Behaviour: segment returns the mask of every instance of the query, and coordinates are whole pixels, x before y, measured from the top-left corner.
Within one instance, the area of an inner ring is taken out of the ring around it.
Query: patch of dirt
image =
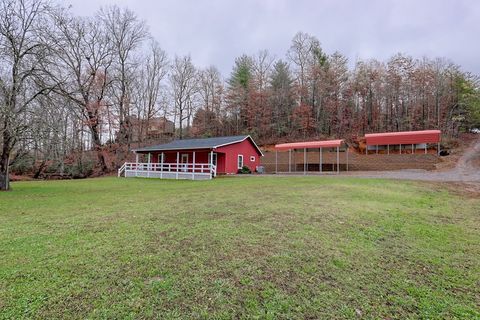
[[[428,181],[451,182],[461,182],[465,183],[470,182],[480,182],[480,166],[478,165],[480,161],[480,139],[477,135],[477,138],[465,148],[463,154],[457,158],[456,162],[453,168],[448,169],[445,167],[441,170],[430,171],[418,169],[413,169],[393,171],[352,172],[344,173],[344,175],[365,177],[372,178],[383,178]]]
[[[450,182],[448,183],[439,183],[438,185],[445,189],[447,189],[450,193],[459,195],[470,198],[476,199],[480,199],[480,183],[476,183],[472,182],[468,183],[456,182]]]
[[[446,141],[444,147],[447,148],[450,154],[447,156],[441,157],[441,161],[436,166],[437,170],[442,171],[446,171],[452,169],[454,169],[460,159],[465,152],[475,144],[479,137],[475,134],[466,133],[461,135],[458,140],[454,141]]]
[[[160,276],[157,276],[150,278],[144,281],[145,284],[150,285],[156,282],[160,282],[164,280],[164,278]]]

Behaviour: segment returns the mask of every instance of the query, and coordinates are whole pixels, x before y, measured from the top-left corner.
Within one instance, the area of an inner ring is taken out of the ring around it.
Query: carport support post
[[[335,163],[332,159],[332,174],[335,170]],[[335,148],[333,147],[334,148],[330,148],[330,153],[332,153],[332,149],[333,149],[333,153],[335,152]]]
[[[195,159],[196,153],[197,152],[193,151],[192,170],[192,180],[194,180],[195,168],[195,161],[196,163]]]
[[[427,154],[427,143],[425,143],[425,146],[424,153]]]
[[[414,154],[414,144],[412,144],[412,154]]]
[[[136,164],[140,163],[139,162],[139,154],[137,153],[135,153],[136,157]]]
[[[402,154],[402,150],[401,147],[402,149],[402,144],[400,144],[399,147],[399,154]]]
[[[278,172],[278,152],[279,151],[275,150],[275,174],[279,173]]]
[[[177,156],[176,169],[176,179],[178,179],[179,162],[179,152],[177,152]]]
[[[323,149],[324,148],[320,147],[320,169],[319,167],[320,172],[323,172]]]
[[[387,153],[389,156],[389,145],[387,145]]]
[[[291,173],[291,149],[289,149],[289,173]]]
[[[293,147],[292,152],[292,156],[293,168],[293,172],[297,172],[296,163],[296,151]]]
[[[337,175],[339,172],[339,146],[337,146]]]
[[[349,159],[348,160],[349,154],[348,145],[346,145],[346,171],[350,170],[349,169],[348,167]]]
[[[304,148],[304,175],[306,175],[306,160],[307,162],[306,158],[307,160],[306,153],[306,148]]]

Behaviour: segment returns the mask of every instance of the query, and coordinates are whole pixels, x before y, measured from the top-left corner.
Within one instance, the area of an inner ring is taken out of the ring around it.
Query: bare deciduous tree
[[[114,89],[112,93],[114,105],[118,108],[118,121],[119,125],[118,140],[120,144],[125,144],[129,146],[130,140],[129,138],[130,134],[129,130],[130,126],[129,121],[133,80],[138,63],[135,56],[136,51],[149,34],[145,23],[139,20],[134,12],[128,9],[121,9],[117,6],[112,6],[100,10],[99,17],[103,22],[107,34],[112,44],[114,67]]]
[[[190,125],[189,121],[193,114],[193,105],[197,88],[197,72],[191,60],[191,56],[177,57],[174,60],[170,77],[170,82],[173,92],[175,123],[178,123],[179,135],[180,140],[184,135],[184,124]]]
[[[86,126],[90,129],[94,149],[97,153],[99,163],[103,172],[107,170],[107,165],[102,150],[101,127],[103,109],[106,103],[106,93],[112,82],[110,74],[113,58],[113,48],[106,31],[98,22],[83,18],[71,17],[62,12],[56,15],[56,27],[54,32],[49,35],[55,43],[54,50],[49,66],[51,80],[54,84],[56,92],[69,99],[82,117]]]
[[[42,70],[38,67],[47,54],[48,48],[40,39],[38,34],[46,20],[46,14],[49,9],[45,1],[39,0],[2,0],[0,4],[0,136],[1,140],[0,165],[0,190],[6,190],[10,189],[9,180],[9,162],[15,147],[27,127],[24,117],[36,98],[47,93],[51,88],[47,86],[38,85],[43,75]]]
[[[195,128],[197,134],[206,135],[219,135],[221,130],[220,125],[223,97],[223,84],[220,73],[216,67],[212,66],[198,72],[198,91],[200,98],[200,114],[197,113],[194,119],[196,119]]]
[[[144,61],[145,61],[134,80],[135,85],[135,89],[133,93],[136,98],[135,103],[137,107],[137,117],[146,120],[141,122],[139,130],[140,132],[139,137],[141,141],[148,134],[148,131],[150,120],[161,112],[167,110],[163,110],[165,105],[162,100],[165,96],[164,92],[163,83],[162,83],[168,72],[168,58],[166,53],[160,47],[156,41],[152,41],[150,45],[150,50]]]

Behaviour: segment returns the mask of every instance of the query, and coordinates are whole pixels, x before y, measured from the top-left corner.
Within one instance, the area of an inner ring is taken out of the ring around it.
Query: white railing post
[[[193,157],[192,172],[192,180],[196,179],[195,178],[195,166],[196,158],[195,160],[196,154],[194,150],[193,153]]]
[[[126,169],[126,162],[119,168],[118,173],[118,177],[122,177],[121,176],[122,171],[125,171]]]
[[[176,179],[178,179],[179,162],[179,152],[177,152],[177,156],[176,171]]]

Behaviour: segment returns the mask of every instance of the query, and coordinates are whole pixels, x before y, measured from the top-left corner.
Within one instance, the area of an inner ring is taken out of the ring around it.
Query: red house
[[[169,143],[141,148],[134,150],[136,154],[136,163],[126,163],[119,169],[118,176],[124,175],[126,177],[149,177],[183,179],[209,179],[219,174],[234,174],[245,165],[253,172],[255,171],[260,162],[260,157],[264,155],[249,135],[243,135],[241,136],[235,136],[195,139],[176,140]],[[144,161],[140,162],[140,156],[143,156]]]

